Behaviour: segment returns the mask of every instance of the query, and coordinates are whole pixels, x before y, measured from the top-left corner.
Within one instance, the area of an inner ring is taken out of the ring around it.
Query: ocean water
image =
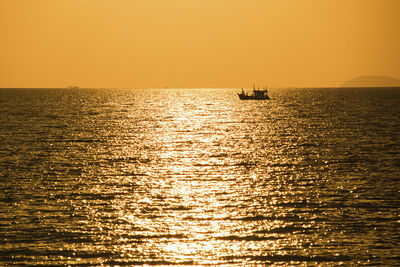
[[[270,89],[271,101],[239,101],[235,89],[153,89],[149,90],[103,89],[64,90],[60,89],[0,89],[0,265],[105,266],[142,264],[227,265],[265,264],[288,265],[400,265],[400,89],[390,88],[322,88],[318,89]]]

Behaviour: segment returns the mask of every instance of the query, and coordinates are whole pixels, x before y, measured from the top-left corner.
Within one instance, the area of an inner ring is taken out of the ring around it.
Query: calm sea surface
[[[159,90],[86,89],[76,90],[40,89],[0,89],[0,265],[82,265],[185,264],[189,265],[226,264],[301,264],[336,264],[400,265],[400,89],[329,89],[278,89],[270,91],[271,101],[240,101],[233,89]]]

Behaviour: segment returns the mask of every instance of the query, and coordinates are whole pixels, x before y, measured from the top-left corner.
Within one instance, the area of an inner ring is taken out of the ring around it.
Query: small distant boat
[[[248,94],[244,92],[243,87],[241,93],[238,93],[240,100],[269,100],[270,98],[268,95],[268,91],[265,87],[265,89],[255,89],[255,86],[253,86],[253,94]]]
[[[66,89],[76,89],[74,90],[79,89],[79,87],[74,85],[69,85],[71,86],[66,87]]]

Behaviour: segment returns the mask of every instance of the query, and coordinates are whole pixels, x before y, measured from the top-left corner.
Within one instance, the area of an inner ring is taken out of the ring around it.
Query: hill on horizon
[[[359,76],[355,78],[349,80],[342,84],[342,87],[400,87],[400,80],[387,76],[370,75],[368,75],[363,76]]]

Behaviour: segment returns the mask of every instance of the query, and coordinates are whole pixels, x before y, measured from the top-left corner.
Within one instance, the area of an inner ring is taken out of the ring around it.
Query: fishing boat
[[[262,89],[255,89],[255,86],[253,86],[253,92],[252,94],[248,94],[245,92],[244,91],[242,87],[242,93],[238,93],[240,100],[269,100],[270,98],[268,95],[268,91],[266,88]]]

